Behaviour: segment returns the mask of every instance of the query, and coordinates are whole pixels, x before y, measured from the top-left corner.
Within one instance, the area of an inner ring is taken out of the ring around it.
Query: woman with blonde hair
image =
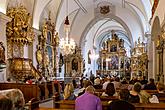
[[[66,84],[64,91],[63,98],[64,96],[64,100],[75,100],[76,98],[76,97],[73,92],[74,92],[74,87],[72,83],[67,83],[69,84]]]

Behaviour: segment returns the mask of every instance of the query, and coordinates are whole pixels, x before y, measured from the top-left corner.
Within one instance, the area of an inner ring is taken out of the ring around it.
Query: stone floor
[[[40,103],[39,106],[40,107],[53,108],[53,100],[51,99],[52,100],[45,101]]]

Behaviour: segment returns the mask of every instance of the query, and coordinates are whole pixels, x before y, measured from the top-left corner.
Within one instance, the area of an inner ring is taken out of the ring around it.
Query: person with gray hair
[[[90,85],[91,86],[89,86],[85,89],[85,93],[80,96],[76,98],[75,105],[75,110],[102,110],[102,106],[100,98],[94,95],[95,89],[94,87]]]

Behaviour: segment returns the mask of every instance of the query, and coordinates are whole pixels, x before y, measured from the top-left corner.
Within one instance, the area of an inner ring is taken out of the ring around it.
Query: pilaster
[[[33,63],[33,65],[36,69],[37,67],[37,63],[36,54],[38,42],[38,36],[42,34],[43,33],[39,30],[34,28],[34,30],[33,28],[35,36],[34,39],[33,43],[30,47],[29,45],[29,58],[32,59]]]
[[[5,57],[7,63],[7,42],[6,38],[7,40],[6,35],[6,23],[10,22],[12,19],[1,12],[0,13],[0,26],[1,24],[0,29],[0,42],[3,42],[3,44],[5,48]],[[1,72],[0,76],[0,80],[2,81],[6,81],[6,78],[8,73],[7,69],[8,67],[8,63],[7,66],[4,70],[5,71]]]

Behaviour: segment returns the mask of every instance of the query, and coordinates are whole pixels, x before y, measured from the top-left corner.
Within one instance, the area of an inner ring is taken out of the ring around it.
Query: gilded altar
[[[148,72],[148,56],[146,50],[146,45],[142,42],[140,42],[140,38],[139,37],[138,41],[139,42],[135,41],[135,46],[131,51],[131,73],[132,77],[143,76],[147,76]]]
[[[65,72],[64,76],[67,77],[74,77],[72,76],[76,77],[80,77],[83,72],[84,65],[83,67],[84,64],[83,59],[81,53],[81,49],[80,48],[76,46],[73,54],[69,54],[65,56],[64,57],[64,66]]]
[[[57,68],[58,68],[57,65],[58,62],[57,58],[58,60],[57,52],[57,48],[59,44],[59,40],[58,33],[56,32],[54,23],[51,22],[50,16],[49,14],[49,19],[45,21],[44,22],[42,28],[42,35],[40,36],[38,36],[38,42],[39,42],[37,46],[36,57],[38,65],[37,64],[37,69],[41,72],[43,76],[47,77],[51,77],[56,76]]]
[[[103,49],[101,50],[99,54],[100,58],[97,61],[98,67],[97,74],[109,74],[109,75],[124,77],[125,75],[126,70],[129,70],[130,66],[129,68],[129,63],[130,63],[128,59],[127,61],[126,51],[124,47],[124,41],[123,39],[119,39],[116,33],[112,29],[111,33],[112,33],[111,35],[111,39],[109,38],[105,41],[103,45]]]

